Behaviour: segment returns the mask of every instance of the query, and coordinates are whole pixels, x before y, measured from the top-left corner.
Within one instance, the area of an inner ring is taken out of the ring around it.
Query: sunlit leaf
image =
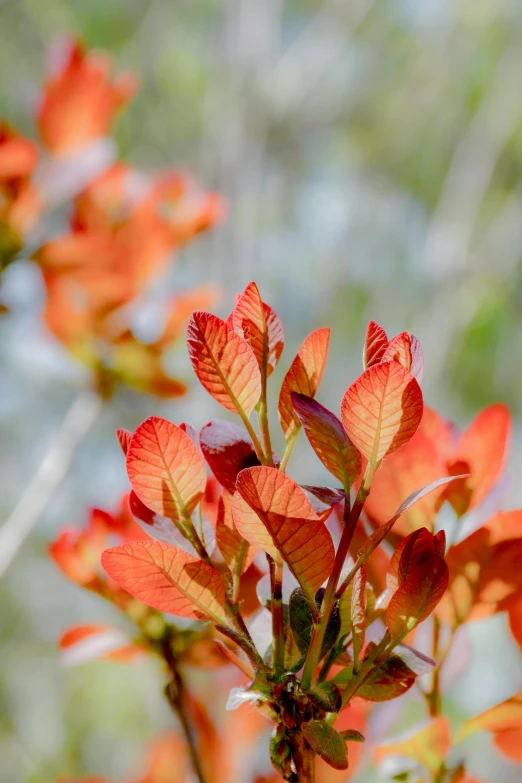
[[[206,484],[206,469],[203,457],[188,435],[181,429],[167,420],[152,416],[145,420],[137,429],[133,435],[128,449],[126,462],[129,479],[136,494],[145,505],[159,514],[174,519],[183,519],[186,513],[190,514],[194,509],[203,495]]]
[[[422,416],[423,403],[421,390],[417,382],[405,368],[394,361],[374,365],[367,370],[349,387],[344,396],[341,407],[341,414],[343,425],[350,439],[375,468],[381,459],[409,441],[416,431]]]
[[[242,409],[248,417],[258,402],[261,392],[261,375],[255,355],[249,344],[235,333],[232,327],[221,319],[208,313],[198,311],[193,314],[188,326],[187,337],[188,352],[195,372],[202,385],[218,402],[230,411],[237,412],[238,407]]]
[[[132,434],[131,432],[127,430],[119,427],[116,431],[117,438],[124,455],[126,455],[128,450],[129,445]]]
[[[348,769],[348,755],[345,741],[340,733],[335,729],[327,721],[321,720],[315,720],[303,724],[302,729],[303,735],[314,751],[326,761],[329,765],[335,769]]]
[[[292,405],[304,429],[310,443],[319,458],[325,466],[341,483],[346,488],[350,487],[359,475],[361,468],[361,455],[349,439],[339,419],[319,403],[310,397],[293,392],[291,396]]]
[[[250,566],[257,550],[247,540],[240,535],[234,523],[232,512],[232,497],[226,489],[219,500],[216,534],[217,545],[225,561],[233,573],[240,575]]]
[[[422,348],[420,342],[414,335],[407,332],[403,332],[392,339],[388,344],[381,360],[384,362],[394,360],[398,362],[408,370],[417,380],[420,384],[422,381],[424,362]]]
[[[232,315],[232,323],[235,331],[249,343],[257,359],[260,369],[266,366],[266,377],[270,376],[279,361],[284,345],[284,334],[281,321],[273,309],[262,301],[256,284],[251,281],[236,303]]]
[[[225,593],[223,582],[218,572],[210,565],[176,548],[162,542],[142,540],[109,549],[102,553],[101,563],[103,567],[112,579],[130,594],[156,609],[183,617],[198,619],[210,619],[221,625],[227,625],[224,613]]]
[[[325,366],[327,356],[330,332],[329,328],[322,328],[313,332],[305,339],[283,381],[279,397],[278,408],[279,420],[287,441],[296,427],[300,427],[300,421],[293,407],[291,396],[293,391],[313,398],[317,392]]]
[[[286,563],[308,596],[312,601],[317,589],[328,577],[334,562],[334,548],[329,532],[317,516],[301,488],[285,474],[274,468],[262,467],[255,467],[240,472],[237,481],[237,490],[243,499],[258,516],[263,523],[272,540],[273,545]],[[243,525],[241,520],[234,515],[234,520],[241,534],[254,545],[263,546],[256,534],[252,532],[252,527]]]
[[[363,365],[365,369],[382,361],[383,356],[388,344],[388,339],[385,330],[374,321],[370,321],[367,328],[363,357]]]
[[[245,429],[237,425],[224,420],[215,420],[208,422],[200,431],[200,443],[203,454],[215,477],[228,492],[234,494],[237,475],[242,469],[260,464],[251,440]]]

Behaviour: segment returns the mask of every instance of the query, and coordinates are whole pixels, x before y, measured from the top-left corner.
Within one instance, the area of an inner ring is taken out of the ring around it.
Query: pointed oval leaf
[[[137,429],[132,438],[128,449],[126,462],[129,479],[136,495],[146,506],[161,515],[179,520],[193,511],[204,493],[207,479],[205,463],[201,454],[188,435],[179,427],[164,419],[153,416],[145,420]]]
[[[117,428],[116,433],[118,440],[120,446],[125,456],[127,453],[129,444],[132,437],[132,433],[124,428]]]
[[[225,561],[230,568],[233,574],[241,575],[251,564],[256,553],[257,549],[241,536],[234,523],[232,511],[232,495],[225,490],[219,499],[216,529],[216,538],[219,549]]]
[[[329,328],[322,328],[313,332],[305,339],[283,381],[280,393],[278,407],[279,420],[285,436],[287,440],[296,427],[300,427],[300,421],[293,407],[291,393],[296,392],[313,398],[319,386],[325,366],[327,356],[330,332]]]
[[[332,681],[317,683],[313,688],[306,692],[306,694],[313,705],[324,711],[331,713],[335,713],[339,712],[342,706],[342,701],[341,692],[337,685]]]
[[[262,301],[259,291],[255,282],[251,282],[236,302],[232,315],[233,327],[238,334],[249,343],[256,357],[261,371],[266,367],[266,377],[269,377],[277,365],[284,346],[284,333],[281,321],[273,309]]]
[[[310,645],[313,623],[313,617],[305,593],[298,587],[292,592],[289,602],[289,620],[293,636],[297,646],[302,655],[306,655]],[[338,605],[336,603],[329,619],[320,653],[320,660],[330,651],[336,642],[340,631],[341,623]],[[320,609],[319,592],[316,597],[316,604]]]
[[[248,417],[258,402],[261,392],[261,376],[258,364],[252,348],[226,322],[212,314],[196,311],[192,316],[188,326],[187,337],[188,352],[195,372],[204,388],[222,405],[227,409],[234,412],[241,408]]]
[[[203,454],[215,477],[225,489],[234,494],[237,475],[242,469],[260,464],[250,437],[244,428],[224,420],[209,421],[200,431],[200,443]]]
[[[415,681],[416,675],[398,655],[391,655],[386,661],[372,669],[362,684],[357,690],[357,696],[373,702],[384,702],[399,697],[410,689]]]
[[[416,431],[422,418],[423,403],[422,394],[418,383],[405,368],[397,362],[392,361],[374,365],[367,370],[349,387],[344,396],[341,407],[341,414],[343,425],[350,439],[374,467],[381,459],[409,441]]]
[[[237,490],[232,497],[232,515],[234,524],[238,533],[256,549],[260,549],[268,554],[275,559],[279,558],[279,551],[274,544],[271,536],[261,519],[257,514],[240,495]]]
[[[345,741],[340,733],[335,729],[327,721],[321,720],[315,720],[302,724],[302,731],[305,738],[315,752],[334,769],[342,770],[348,768],[348,755]]]
[[[141,540],[106,550],[102,553],[101,563],[104,569],[124,590],[150,606],[159,610],[183,617],[197,619],[210,619],[221,625],[227,625],[224,612],[225,594],[223,582],[218,572],[210,565],[183,551],[162,542]]]
[[[361,455],[349,439],[340,420],[332,413],[312,398],[292,391],[291,398],[293,407],[302,424],[310,444],[319,458],[325,466],[342,484],[344,488],[349,488],[360,474],[361,468]]]
[[[353,579],[351,598],[351,617],[352,639],[353,654],[354,662],[358,661],[361,652],[364,645],[366,626],[366,569],[363,564]]]
[[[237,489],[242,498],[258,516],[263,523],[280,555],[287,564],[309,598],[313,600],[316,590],[329,576],[334,560],[334,550],[331,537],[324,524],[320,521],[301,488],[285,474],[274,468],[264,467],[255,467],[240,472],[237,481]],[[247,536],[251,533],[241,527],[235,517],[236,524],[241,534],[253,543],[258,543]]]
[[[408,370],[412,376],[416,378],[420,385],[422,381],[424,364],[423,352],[420,342],[412,333],[404,332],[391,339],[382,357],[383,362],[394,360],[398,362]]]
[[[363,366],[365,369],[382,361],[382,359],[388,345],[388,339],[385,330],[374,321],[370,321],[368,325],[367,330],[363,355]]]

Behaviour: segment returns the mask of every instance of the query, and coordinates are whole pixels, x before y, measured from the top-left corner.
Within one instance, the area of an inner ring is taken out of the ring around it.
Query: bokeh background
[[[192,170],[206,186],[222,192],[228,201],[228,220],[181,252],[170,280],[178,290],[207,281],[221,288],[220,315],[227,314],[235,293],[255,278],[264,297],[283,318],[288,343],[276,378],[280,378],[305,335],[318,326],[331,325],[333,341],[320,401],[336,410],[342,392],[360,371],[360,353],[367,320],[374,317],[393,334],[408,328],[421,339],[426,357],[425,400],[464,427],[484,405],[504,400],[513,412],[515,423],[507,506],[521,504],[522,318],[522,6],[519,0],[75,0],[0,0],[0,115],[31,136],[33,103],[44,78],[46,58],[57,37],[71,34],[111,53],[118,67],[137,71],[142,81],[140,93],[118,121],[115,135],[124,159],[147,172],[174,165]],[[200,425],[221,411],[196,387],[188,396],[170,404],[124,392],[105,410],[79,450],[70,471],[22,551],[0,583],[0,782],[44,783],[66,774],[104,774],[118,778],[136,769],[145,742],[172,721],[158,689],[158,666],[147,660],[127,668],[101,663],[63,670],[55,642],[68,623],[115,618],[110,609],[64,581],[46,555],[46,544],[64,523],[83,522],[88,505],[113,506],[126,486],[123,460],[113,433],[115,426],[133,427],[151,412]],[[84,380],[83,373],[41,325],[42,286],[37,267],[21,260],[6,271],[2,290],[12,309],[0,322],[1,516],[7,519]],[[487,664],[468,671],[457,692],[463,713],[479,711],[514,693],[514,681],[522,686],[522,666],[501,620],[473,631]],[[315,467],[305,451],[291,462],[297,476],[311,480]],[[191,383],[190,367],[181,343],[172,368]],[[504,762],[494,780],[518,780],[515,770]],[[476,755],[477,768],[491,762],[491,749],[480,747]]]

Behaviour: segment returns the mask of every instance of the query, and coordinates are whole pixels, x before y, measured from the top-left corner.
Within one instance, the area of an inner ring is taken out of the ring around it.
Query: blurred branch
[[[0,530],[0,577],[4,574],[14,559],[69,470],[79,445],[83,441],[97,419],[102,408],[103,402],[101,396],[91,391],[83,391],[75,398],[48,449],[34,476],[26,488],[21,498]]]

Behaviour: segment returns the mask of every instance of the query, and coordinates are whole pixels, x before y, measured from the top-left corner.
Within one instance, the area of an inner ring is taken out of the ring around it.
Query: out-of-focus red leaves
[[[96,660],[107,660],[117,662],[127,662],[144,653],[145,647],[130,642],[122,632],[109,626],[86,624],[72,627],[63,633],[59,641],[59,646],[62,651],[62,662],[69,666]]]
[[[444,717],[438,717],[420,730],[416,728],[407,735],[397,741],[377,746],[374,750],[374,757],[378,762],[390,756],[401,756],[413,759],[422,766],[434,773],[438,770],[449,752],[451,741],[449,721]]]
[[[371,366],[349,387],[344,396],[341,406],[341,416],[344,427],[350,439],[374,468],[381,459],[407,443],[414,435],[421,421],[423,406],[422,394],[418,383],[408,371],[397,362],[390,361]]]
[[[444,595],[448,582],[448,567],[444,559],[445,539],[443,532],[434,536],[427,530],[423,528],[409,535],[396,550],[391,560],[388,576],[388,589],[393,592],[386,611],[386,624],[393,638],[402,637],[430,614]]]
[[[224,614],[225,591],[220,575],[213,567],[181,550],[158,541],[147,540],[134,542],[103,551],[101,560],[102,565],[111,578],[127,592],[154,608],[183,617],[198,619],[211,619],[218,624],[226,625]]]
[[[332,540],[328,531],[319,519],[301,488],[287,476],[274,468],[262,467],[254,467],[241,472],[238,477],[237,490],[242,499],[258,516],[262,524],[269,534],[274,546],[285,561],[307,595],[313,600],[316,591],[329,575],[334,562],[334,550]],[[264,542],[256,534],[256,526],[243,524],[243,520],[235,517],[235,521],[241,535],[255,545],[262,547]]]
[[[33,226],[39,214],[41,206],[37,190],[31,181],[31,177],[40,157],[35,143],[21,136],[6,124],[0,121],[0,265],[7,265],[22,246],[23,237]]]
[[[201,453],[184,430],[164,419],[152,416],[148,418],[137,428],[130,441],[126,458],[127,470],[132,487],[142,502],[157,513],[175,520],[181,520],[192,512],[202,497],[206,484],[206,467]]]
[[[37,123],[41,138],[48,149],[55,154],[66,155],[80,150],[97,139],[107,134],[117,111],[125,105],[134,95],[138,87],[136,76],[124,73],[111,81],[111,61],[105,54],[87,53],[79,42],[71,42],[65,51],[61,66],[45,85],[37,115]]]
[[[302,344],[283,381],[280,392],[278,406],[279,420],[285,436],[287,440],[301,423],[293,407],[291,396],[293,391],[313,398],[317,392],[323,373],[326,362],[330,333],[329,328],[321,328],[311,333]]]
[[[458,731],[455,739],[458,743],[477,731],[489,731],[493,733],[495,744],[499,750],[511,760],[518,763],[522,763],[522,691],[498,705],[477,716],[465,721]]]
[[[328,470],[340,481],[344,488],[349,489],[360,474],[362,462],[360,454],[348,437],[341,423],[337,417],[312,398],[292,391],[291,400],[294,409],[304,429],[312,448]]]
[[[276,367],[284,347],[284,333],[281,321],[273,309],[262,301],[256,284],[251,282],[236,302],[232,314],[232,323],[234,330],[250,344],[258,362],[261,371],[268,378]]]
[[[231,326],[221,319],[209,313],[195,311],[192,316],[188,327],[187,340],[188,352],[195,372],[202,385],[219,403],[229,410],[237,413],[240,407],[248,417],[258,402],[261,392],[261,373],[254,353],[249,344],[235,333]]]
[[[199,436],[202,452],[215,477],[224,488],[233,494],[235,490],[237,474],[243,469],[255,466],[260,464],[250,437],[244,428],[224,420],[214,420],[207,423],[202,429]]]

